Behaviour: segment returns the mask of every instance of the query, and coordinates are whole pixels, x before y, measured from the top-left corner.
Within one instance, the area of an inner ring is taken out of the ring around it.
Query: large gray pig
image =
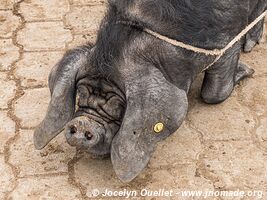
[[[157,142],[161,141],[176,131],[183,121],[187,113],[188,105],[187,94],[193,81],[198,74],[216,58],[212,55],[208,55],[172,45],[144,31],[148,29],[168,38],[176,40],[188,45],[209,50],[223,48],[249,24],[265,11],[267,6],[267,0],[167,0],[109,0],[108,5],[108,11],[102,22],[95,45],[91,46],[89,44],[67,52],[61,61],[53,68],[49,78],[49,86],[51,93],[51,99],[45,119],[35,130],[34,141],[37,149],[42,149],[57,135],[64,130],[69,145],[80,147],[97,156],[103,156],[110,155],[115,172],[122,181],[128,182],[134,179],[148,163]],[[229,97],[235,85],[244,78],[252,75],[254,71],[239,61],[241,50],[248,52],[260,41],[263,29],[263,19],[243,37],[225,52],[223,56],[206,71],[201,93],[203,101],[210,104],[221,103]]]

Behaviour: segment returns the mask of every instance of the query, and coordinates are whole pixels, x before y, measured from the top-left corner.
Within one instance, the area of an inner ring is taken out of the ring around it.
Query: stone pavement
[[[103,190],[107,188],[114,191],[125,189],[139,191],[144,188],[152,190],[164,189],[168,190],[173,189],[177,191],[190,190],[230,191],[235,190],[260,190],[265,192],[263,199],[267,199],[267,42],[260,45],[252,53],[243,55],[242,59],[256,69],[254,77],[244,81],[237,87],[229,100],[219,105],[206,105],[200,101],[199,92],[202,76],[198,78],[190,95],[190,109],[186,121],[176,134],[159,144],[149,165],[141,175],[130,184],[123,184],[116,178],[109,159],[103,160],[96,160],[85,154],[78,152],[66,143],[63,134],[58,137],[42,151],[34,150],[32,136],[34,127],[43,119],[49,100],[49,92],[47,86],[47,80],[50,69],[60,58],[67,49],[72,48],[87,41],[94,41],[98,25],[105,11],[105,0],[0,0],[0,174],[0,199],[28,200],[35,199],[85,199],[90,198],[92,189]],[[207,197],[213,200],[253,200],[257,197]],[[203,199],[203,197],[195,198],[176,196],[171,199]],[[158,199],[152,196],[145,199]],[[144,199],[137,196],[135,199]],[[109,199],[118,199],[114,197]]]

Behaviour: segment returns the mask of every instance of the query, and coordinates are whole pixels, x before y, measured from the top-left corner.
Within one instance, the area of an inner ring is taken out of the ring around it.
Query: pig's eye
[[[80,98],[88,98],[90,96],[90,92],[88,88],[82,85],[78,87],[78,94]]]
[[[88,106],[88,100],[90,96],[90,93],[89,88],[83,85],[80,85],[78,88],[78,104],[79,106],[84,107]]]
[[[153,129],[155,133],[161,133],[164,129],[164,124],[160,122],[159,122],[155,124]]]

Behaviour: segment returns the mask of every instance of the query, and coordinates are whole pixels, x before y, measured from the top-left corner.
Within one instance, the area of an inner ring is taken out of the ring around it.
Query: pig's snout
[[[103,126],[97,122],[86,117],[77,117],[71,121],[67,124],[65,129],[67,142],[72,146],[74,146],[82,148],[91,148],[103,141],[104,137],[105,130]]]

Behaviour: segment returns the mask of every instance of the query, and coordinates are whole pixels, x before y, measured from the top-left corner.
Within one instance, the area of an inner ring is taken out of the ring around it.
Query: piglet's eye
[[[157,133],[161,133],[164,129],[164,124],[160,122],[156,124],[155,124],[154,128],[154,132]]]

